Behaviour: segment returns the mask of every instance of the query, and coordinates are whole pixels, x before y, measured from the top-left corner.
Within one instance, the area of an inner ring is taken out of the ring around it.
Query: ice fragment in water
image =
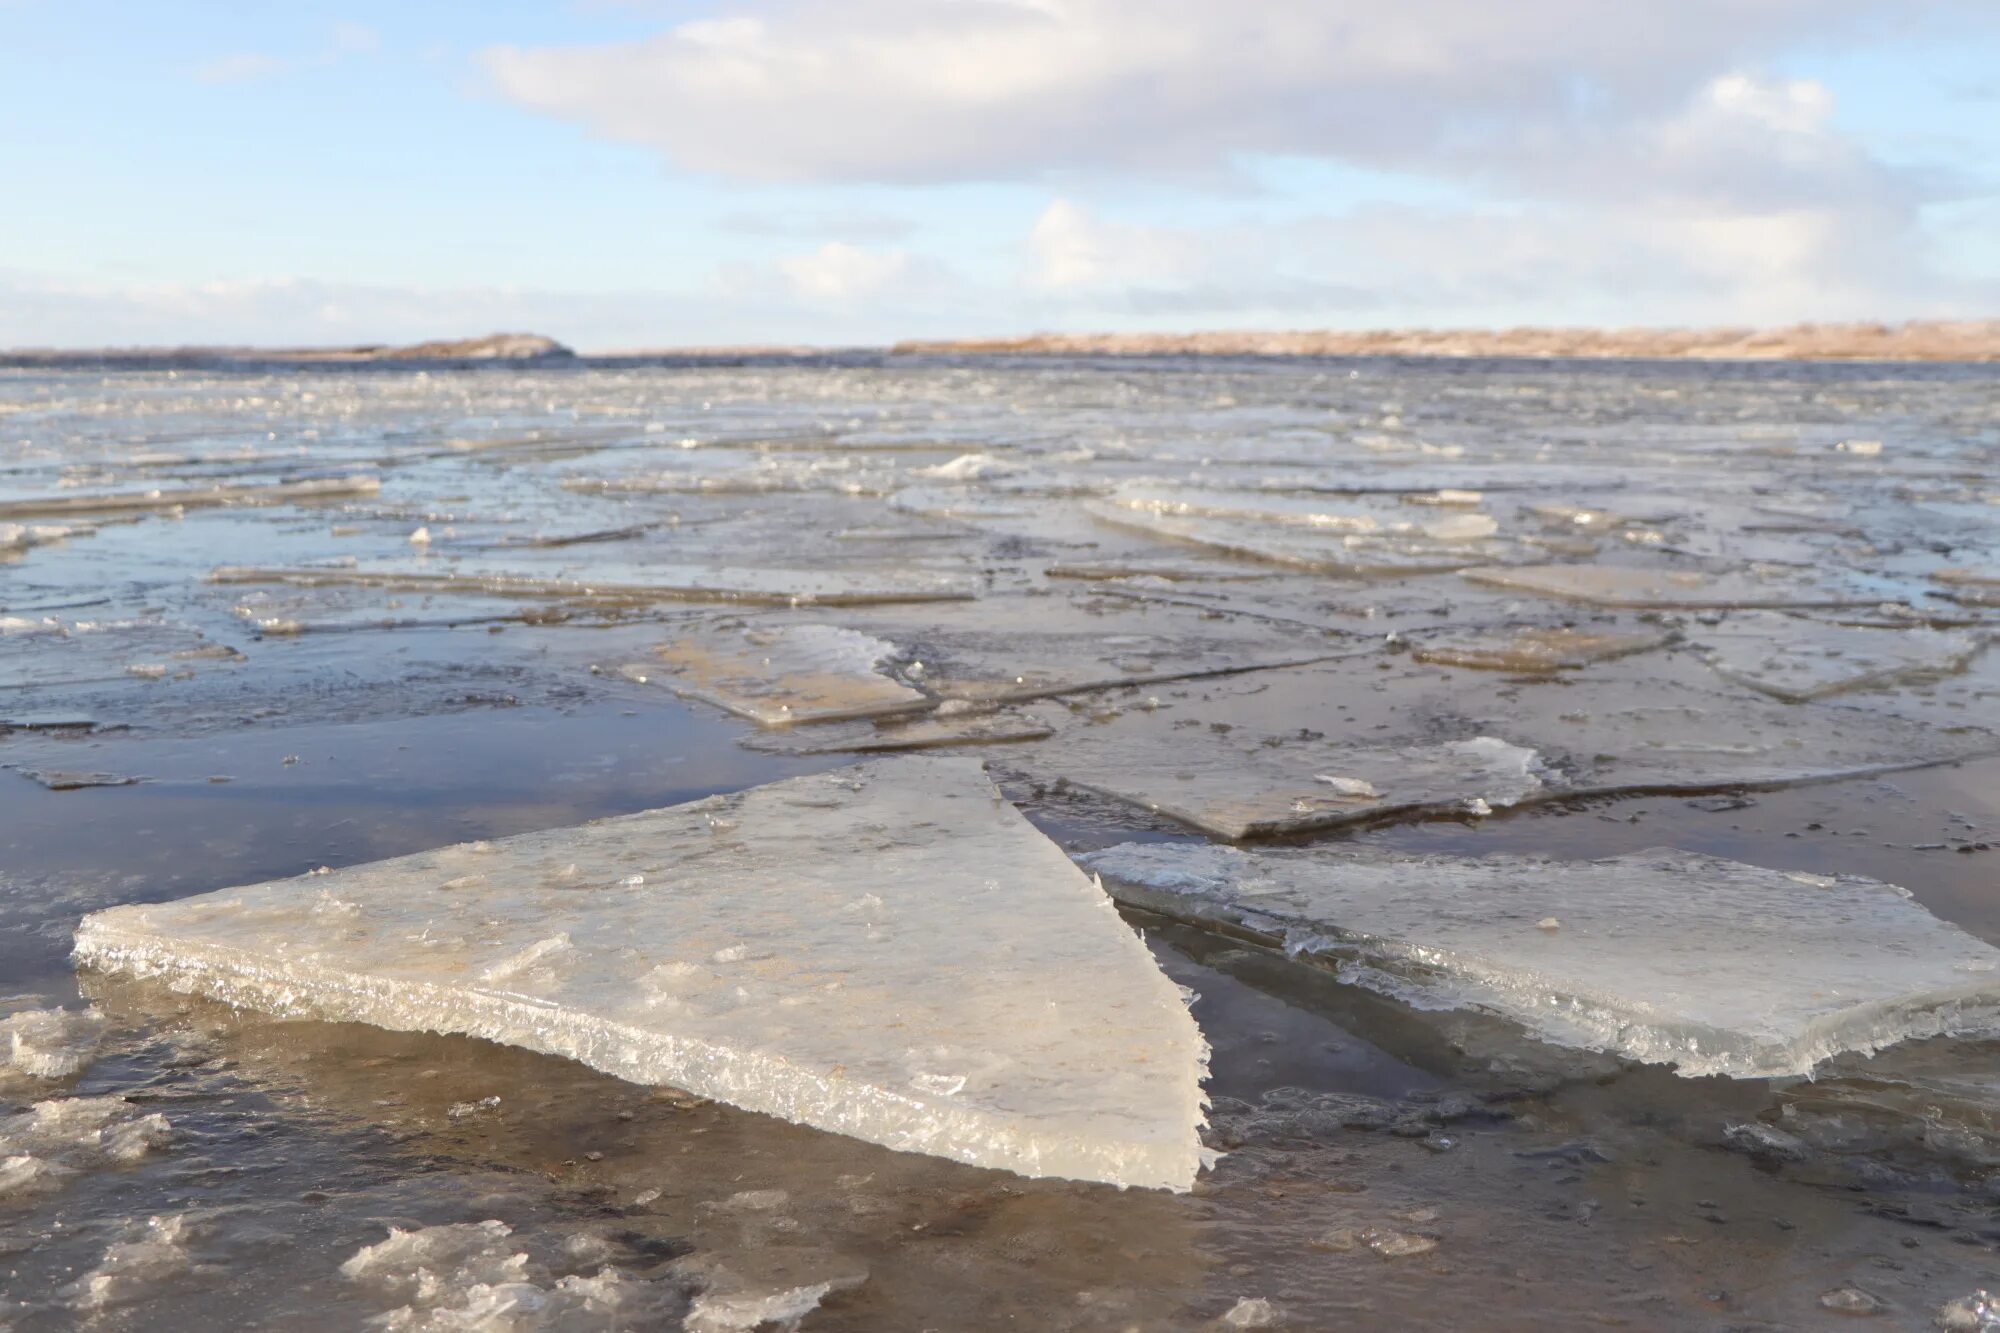
[[[163,1286],[193,1271],[195,1266],[187,1245],[189,1225],[186,1215],[150,1217],[132,1238],[110,1244],[98,1266],[68,1290],[72,1305],[83,1310],[96,1310],[148,1300]]]
[[[0,1021],[0,1062],[31,1076],[46,1079],[66,1078],[88,1066],[103,1036],[105,1021],[95,1010],[41,1009],[17,1012]]]
[[[1722,575],[1590,565],[1544,565],[1462,570],[1462,576],[1474,582],[1512,591],[1632,609],[1798,608],[1870,605],[1881,597],[1862,594],[1844,595],[1806,584],[1760,581],[1741,574]]]
[[[1511,631],[1453,631],[1419,641],[1410,653],[1416,660],[1441,665],[1529,674],[1546,674],[1647,651],[1671,643],[1673,635],[1662,632],[1611,631],[1593,632],[1561,627],[1529,627]]]
[[[706,1290],[696,1296],[682,1326],[689,1333],[751,1333],[764,1328],[796,1329],[800,1321],[815,1310],[835,1286],[833,1282],[822,1282],[765,1293],[726,1293]]]
[[[573,1274],[557,1278],[514,1239],[511,1228],[496,1219],[475,1224],[451,1224],[406,1230],[392,1226],[388,1238],[363,1248],[341,1265],[340,1274],[354,1284],[404,1303],[369,1321],[372,1326],[394,1331],[441,1333],[532,1333],[545,1329],[664,1328],[680,1303],[670,1285],[634,1280],[610,1266],[591,1276]]]
[[[1175,989],[1101,891],[1001,798],[974,761],[913,756],[797,779],[732,796],[494,842],[477,862],[484,884],[442,891],[473,855],[459,848],[87,917],[78,931],[77,957],[91,966],[160,978],[173,988],[285,1015],[469,1034],[564,1056],[638,1082],[657,1083],[890,1146],[1023,1173],[1185,1189],[1197,1171],[1205,1048]],[[322,892],[357,908],[334,921],[313,910]],[[949,1094],[919,1075],[964,1079]],[[841,910],[872,893],[877,910]],[[724,840],[711,819],[735,824]]]
[[[833,721],[930,707],[928,696],[888,676],[881,668],[898,654],[893,643],[826,623],[767,626],[727,624],[707,628],[657,648],[662,681],[678,694],[707,702],[767,727]]]
[[[359,475],[260,485],[219,485],[207,487],[53,496],[0,501],[0,520],[66,514],[108,513],[202,507],[236,503],[268,504],[374,494],[380,491],[380,481],[373,476]]]
[[[1278,1313],[1270,1301],[1264,1298],[1241,1297],[1222,1317],[1222,1323],[1229,1327],[1247,1329],[1272,1327],[1279,1322]]]
[[[1775,1077],[1807,1073],[1839,1051],[1870,1051],[1915,1037],[2000,1032],[2000,952],[1928,913],[1898,887],[1845,877],[1830,887],[1804,885],[1785,873],[1694,853],[1657,849],[1597,861],[1346,854],[1321,849],[1260,853],[1215,846],[1124,844],[1081,858],[1121,900],[1199,924],[1219,925],[1334,964],[1342,978],[1425,1008],[1471,1008],[1510,1018],[1540,1040],[1675,1066],[1685,1076]]]
[[[1692,636],[1718,674],[1787,702],[1803,702],[1853,691],[1932,680],[1964,669],[1985,645],[1976,636],[1918,628],[1885,629],[1844,627],[1770,613],[1732,615],[1719,625],[1699,631]]]
[[[169,1123],[163,1115],[143,1112],[116,1096],[47,1099],[13,1114],[0,1116],[0,1197],[57,1189],[80,1171],[137,1160],[172,1137]]]
[[[1233,839],[1273,835],[1386,817],[1452,812],[1482,800],[1489,809],[1512,805],[1542,789],[1536,752],[1495,737],[1396,746],[1250,745],[1208,731],[1176,733],[1168,745],[1123,744],[1102,734],[1108,728],[1085,728],[1062,734],[1054,751],[1037,752],[1032,765],[1083,787],[1177,819],[1216,836]]]

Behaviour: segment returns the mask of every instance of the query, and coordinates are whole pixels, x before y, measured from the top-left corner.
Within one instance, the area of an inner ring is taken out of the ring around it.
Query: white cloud
[[[1673,105],[1715,73],[1741,67],[1804,35],[1831,42],[1865,24],[1895,24],[1917,11],[1977,10],[1977,0],[1938,0],[1916,8],[1884,0],[1682,0],[1673,6],[1582,0],[1401,0],[959,0],[765,0],[734,18],[683,23],[642,42],[561,48],[496,48],[485,55],[489,74],[507,97],[617,139],[653,146],[681,165],[729,176],[820,181],[1033,178],[1074,169],[1192,173],[1228,171],[1239,153],[1294,153],[1411,168],[1464,163],[1520,137],[1582,138]]]
[[[912,268],[909,253],[899,249],[872,251],[841,241],[829,241],[814,252],[780,258],[775,265],[797,295],[818,300],[847,301],[873,297],[909,277]]]

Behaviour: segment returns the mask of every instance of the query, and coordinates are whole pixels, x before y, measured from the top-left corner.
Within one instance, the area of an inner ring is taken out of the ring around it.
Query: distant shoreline
[[[1646,329],[1526,328],[1506,330],[1415,330],[1254,332],[1038,334],[1018,338],[908,341],[894,345],[892,354],[973,355],[1352,357],[1412,357],[1635,360],[2000,362],[2000,320],[1969,321],[1919,320],[1897,324],[1865,323],[1800,324],[1776,328]]]
[[[1650,329],[1528,328],[1507,330],[1219,331],[1176,334],[1146,333],[1034,334],[1021,337],[911,340],[885,347],[768,345],[639,348],[580,353],[546,335],[510,333],[400,345],[268,348],[237,346],[0,349],[0,369],[271,369],[683,364],[728,365],[876,362],[905,357],[1390,358],[1807,363],[1821,362],[2000,363],[2000,320],[1918,320],[1901,323],[1821,323],[1772,328]]]

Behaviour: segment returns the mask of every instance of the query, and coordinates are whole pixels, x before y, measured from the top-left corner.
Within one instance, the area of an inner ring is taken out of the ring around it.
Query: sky
[[[115,4],[92,0],[0,0],[0,346],[378,342],[525,329],[587,350],[755,344],[876,345],[905,338],[1106,330],[1773,324],[1798,320],[2000,316],[2000,4],[1984,0],[615,0]]]

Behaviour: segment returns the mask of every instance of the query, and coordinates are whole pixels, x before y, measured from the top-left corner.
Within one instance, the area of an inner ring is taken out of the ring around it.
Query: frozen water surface
[[[1423,1007],[1475,1007],[1513,1020],[1544,1040],[1675,1066],[1680,1074],[1755,1077],[1806,1074],[1831,1055],[1947,1033],[1990,1035],[2000,1030],[2000,952],[1934,917],[1896,887],[1865,879],[1801,875],[1663,848],[1589,863],[1530,858],[1369,857],[1339,852],[1269,852],[1164,844],[1126,844],[1086,856],[1083,863],[1141,906],[1237,929],[1336,965],[1342,978]]]
[[[1240,1305],[1293,1327],[1550,1327],[1817,1327],[1849,1287],[1917,1323],[1993,1284],[2000,1041],[1940,1036],[1822,1060],[1813,1079],[1696,1079],[1545,1041],[1482,1008],[1419,1009],[1245,944],[1242,931],[1125,909],[1215,1045],[1207,1144],[1227,1154],[1191,1195],[1024,1178],[826,1133],[508,1046],[352,1024],[284,1021],[63,962],[83,914],[270,881],[312,898],[347,866],[685,803],[858,761],[977,755],[1048,838],[1076,851],[1176,833],[1189,818],[1322,855],[1598,862],[1664,846],[1836,881],[1796,885],[1799,940],[1855,875],[1904,886],[1939,920],[2000,943],[1991,869],[2000,839],[2000,655],[1956,648],[1995,630],[1997,375],[1984,367],[931,358],[863,355],[439,370],[0,370],[0,959],[0,1120],[6,1127],[0,1322],[27,1333],[94,1323],[134,1329],[523,1322],[581,1329],[794,1317],[802,1328],[1214,1328]],[[518,885],[541,919],[463,958],[454,987],[522,996],[524,1030],[598,938],[553,920],[569,903],[689,888],[650,863],[565,890]],[[341,1267],[393,1234],[492,1224],[495,1262],[527,1256],[520,1282],[439,1264],[435,1299]],[[829,806],[762,822],[798,832],[771,872],[876,875],[898,841]],[[1694,880],[1666,877],[1618,957],[1713,938],[1680,907]],[[1045,939],[1034,913],[989,911],[981,876],[954,949]],[[909,1060],[912,1100],[951,1108],[997,1073]],[[1519,955],[1560,946],[1584,919],[1559,904],[1522,915]],[[840,713],[854,691],[899,711],[771,728],[730,710]],[[745,908],[713,925],[709,956],[784,923]],[[340,923],[271,920],[271,938],[332,954]],[[1121,1053],[1096,992],[1063,1035]],[[707,1022],[730,995],[632,986]],[[419,888],[476,912],[476,865]],[[697,964],[763,986],[776,958]],[[974,873],[979,857],[938,839],[941,876]],[[701,680],[675,672],[674,644],[710,652]],[[952,974],[966,1004],[982,1003],[976,967]],[[226,566],[278,581],[210,582]]]
[[[567,1056],[637,1082],[670,1084],[743,1107],[893,1146],[1023,1173],[1187,1189],[1198,1165],[1203,1045],[1177,994],[1103,896],[1001,798],[973,761],[933,759],[883,763],[621,819],[88,917],[77,933],[81,962],[281,1014],[474,1035]]]

